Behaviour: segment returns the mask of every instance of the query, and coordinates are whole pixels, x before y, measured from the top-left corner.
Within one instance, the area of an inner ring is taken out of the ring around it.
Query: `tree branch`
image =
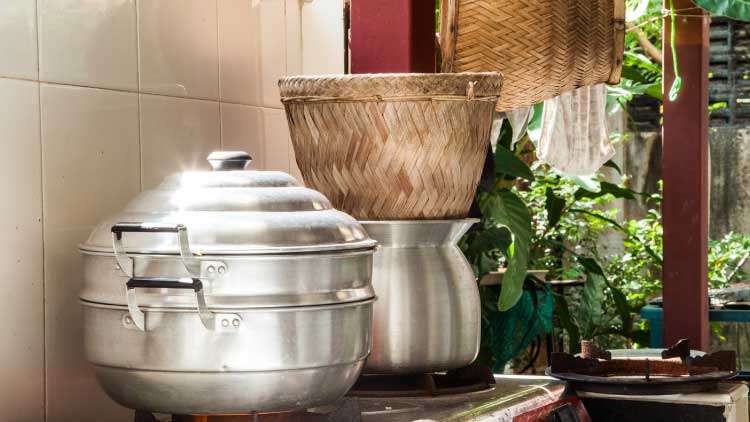
[[[633,24],[628,22],[627,24],[628,31],[635,31],[638,38],[638,43],[644,50],[653,60],[659,64],[663,64],[663,55],[662,51],[653,45],[644,32],[637,28],[633,26]]]

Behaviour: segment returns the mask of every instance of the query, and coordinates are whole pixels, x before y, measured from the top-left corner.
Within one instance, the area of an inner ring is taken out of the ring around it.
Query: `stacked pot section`
[[[300,186],[296,180],[283,172],[244,171],[250,157],[243,153],[214,153],[208,158],[216,171],[179,173],[165,180],[158,188],[141,193],[123,211],[100,224],[80,248],[84,262],[84,288],[80,296],[83,307],[86,353],[104,390],[116,401],[130,408],[174,414],[220,414],[294,410],[330,403],[343,396],[355,381],[371,348],[371,324],[374,293],[371,284],[372,255],[376,244],[354,218],[335,210],[321,193]]]

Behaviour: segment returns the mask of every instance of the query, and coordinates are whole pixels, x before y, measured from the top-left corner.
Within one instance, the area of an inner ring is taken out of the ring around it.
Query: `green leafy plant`
[[[750,1],[746,0],[693,0],[695,4],[715,15],[724,16],[737,20],[750,21]]]
[[[638,319],[639,310],[652,298],[661,294],[662,288],[661,274],[662,270],[663,230],[659,208],[663,198],[660,191],[647,197],[647,202],[651,207],[643,218],[617,222],[616,208],[607,208],[615,196],[601,198],[600,207],[575,210],[579,217],[590,224],[597,220],[603,225],[589,231],[587,235],[594,236],[595,241],[585,242],[589,254],[597,257],[596,261],[572,252],[575,259],[568,260],[570,267],[566,272],[570,275],[578,276],[587,275],[587,281],[581,293],[570,298],[557,297],[557,309],[560,322],[570,341],[571,349],[575,351],[581,338],[594,339],[604,347],[628,347],[648,344],[648,334],[646,324]],[[710,241],[708,259],[708,283],[710,288],[726,287],[735,282],[746,280],[747,275],[742,268],[750,257],[750,234],[729,233],[721,239]],[[619,232],[623,240],[623,252],[614,253],[601,249],[598,239],[608,231]],[[531,212],[543,212],[532,207]]]
[[[498,182],[494,189],[489,192],[481,192],[476,199],[483,216],[482,220],[476,228],[470,231],[464,243],[467,256],[478,277],[497,270],[503,263],[508,265],[503,281],[503,287],[497,302],[497,307],[501,312],[510,309],[520,298],[528,264],[531,238],[531,217],[525,204],[512,186],[517,179],[532,179],[533,175],[526,164],[519,158],[520,148],[517,152],[509,150],[512,131],[506,122],[501,131],[499,143],[495,152],[495,171]]]
[[[735,282],[747,280],[748,275],[743,267],[750,257],[750,235],[743,233],[736,233],[730,232],[721,239],[717,240],[711,240],[709,243],[708,268],[709,284],[711,288],[719,288],[726,287]]]
[[[583,287],[569,295],[553,295],[557,317],[567,337],[571,350],[575,352],[581,339],[592,339],[607,347],[628,347],[648,344],[648,327],[638,316],[641,307],[661,292],[662,255],[661,192],[646,194],[635,192],[622,185],[611,183],[596,176],[572,177],[557,172],[528,158],[533,152],[529,141],[539,137],[542,104],[536,106],[527,132],[516,145],[511,146],[512,130],[507,122],[502,126],[494,153],[496,182],[476,196],[483,218],[460,243],[478,277],[505,267],[502,288],[481,285],[483,334],[481,359],[488,363],[507,338],[506,327],[500,323],[502,315],[512,310],[520,297],[525,301],[532,297],[524,286],[535,285],[528,269],[548,269],[550,279],[573,279],[585,281]],[[638,96],[649,96],[662,101],[662,45],[661,40],[662,0],[628,0],[631,19],[627,36],[621,84],[608,88],[608,108],[613,112]],[[712,287],[721,287],[747,277],[741,268],[750,255],[750,235],[731,234],[710,244],[709,263],[709,282]],[[644,198],[651,209],[641,218],[623,221],[614,200],[629,200]],[[616,233],[622,241],[622,249],[616,252],[606,250],[601,239]],[[605,165],[620,173],[617,164],[610,162]],[[614,134],[614,138],[626,139],[622,134]]]
[[[626,229],[616,222],[618,209],[611,204],[616,199],[631,200],[641,195],[629,189],[592,177],[582,180],[559,174],[542,165],[534,164],[534,170],[537,178],[522,195],[535,219],[538,229],[533,245],[533,268],[547,268],[553,279],[570,279],[585,280],[583,290],[570,296],[555,295],[556,310],[561,326],[567,333],[572,350],[576,351],[581,338],[596,339],[604,344],[621,346],[634,341],[642,341],[647,335],[635,323],[639,308],[628,300],[627,293],[614,282],[601,242],[602,237],[613,230],[622,231]],[[633,238],[631,242],[638,242],[639,238]]]
[[[628,30],[625,37],[625,51],[623,59],[622,76],[620,84],[608,87],[608,99],[611,103],[617,103],[622,107],[636,96],[646,95],[662,101],[662,47],[661,36],[662,14],[662,0],[639,0],[628,6]]]
[[[580,311],[560,318],[571,339],[582,336],[593,338],[600,334],[619,334],[628,338],[633,336],[633,315],[637,312],[627,302],[626,295],[610,282],[600,261],[597,243],[601,234],[613,226],[616,210],[600,211],[598,207],[616,198],[633,199],[638,194],[624,187],[590,177],[567,177],[538,162],[529,167],[522,159],[531,152],[526,137],[512,149],[510,143],[512,137],[510,125],[506,123],[502,127],[494,154],[496,183],[493,190],[479,194],[478,200],[483,216],[482,221],[465,238],[463,244],[465,253],[479,277],[505,266],[502,285],[499,294],[490,289],[483,289],[483,310],[486,321],[498,321],[499,313],[506,312],[514,306],[523,293],[524,281],[529,282],[528,269],[546,269],[555,278],[585,279]],[[561,312],[568,311],[564,296],[555,297]],[[490,329],[488,347],[496,343],[498,334]],[[609,162],[610,167],[618,167]]]

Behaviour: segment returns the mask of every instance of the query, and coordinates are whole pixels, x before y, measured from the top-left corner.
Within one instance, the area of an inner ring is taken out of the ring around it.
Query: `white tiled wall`
[[[5,329],[0,336],[0,379],[9,380],[0,384],[0,420],[25,421],[39,421],[44,419],[44,332],[42,226],[42,192],[41,149],[39,131],[39,82],[0,79],[0,191],[4,197],[0,204],[0,235],[6,238],[7,242],[0,242],[0,313]]]
[[[281,170],[298,175],[285,118],[278,96],[277,79],[283,75],[305,73],[339,73],[343,71],[342,0],[1,0],[0,5],[0,193],[0,281],[0,318],[6,327],[0,335],[0,422],[131,422],[132,412],[111,402],[98,387],[82,355],[80,314],[77,298],[81,276],[81,262],[75,245],[84,240],[95,223],[120,208],[141,190],[152,187],[170,172],[205,167],[205,156],[215,149],[246,150],[254,157],[254,168]]]

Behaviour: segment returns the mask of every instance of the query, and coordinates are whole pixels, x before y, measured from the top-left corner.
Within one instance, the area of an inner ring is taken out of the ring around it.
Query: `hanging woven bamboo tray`
[[[497,106],[498,112],[529,106],[580,87],[602,83],[615,84],[619,82],[624,51],[625,17],[625,0],[441,0],[440,25],[441,60],[440,67],[442,72],[471,72],[500,71],[505,77],[503,94]]]
[[[335,207],[359,219],[374,220],[463,218],[468,214],[487,151],[494,107],[500,95],[503,77],[497,73],[465,73],[461,74],[401,74],[306,76],[284,78],[279,82],[282,100],[287,116],[296,159],[306,185],[325,194]]]

